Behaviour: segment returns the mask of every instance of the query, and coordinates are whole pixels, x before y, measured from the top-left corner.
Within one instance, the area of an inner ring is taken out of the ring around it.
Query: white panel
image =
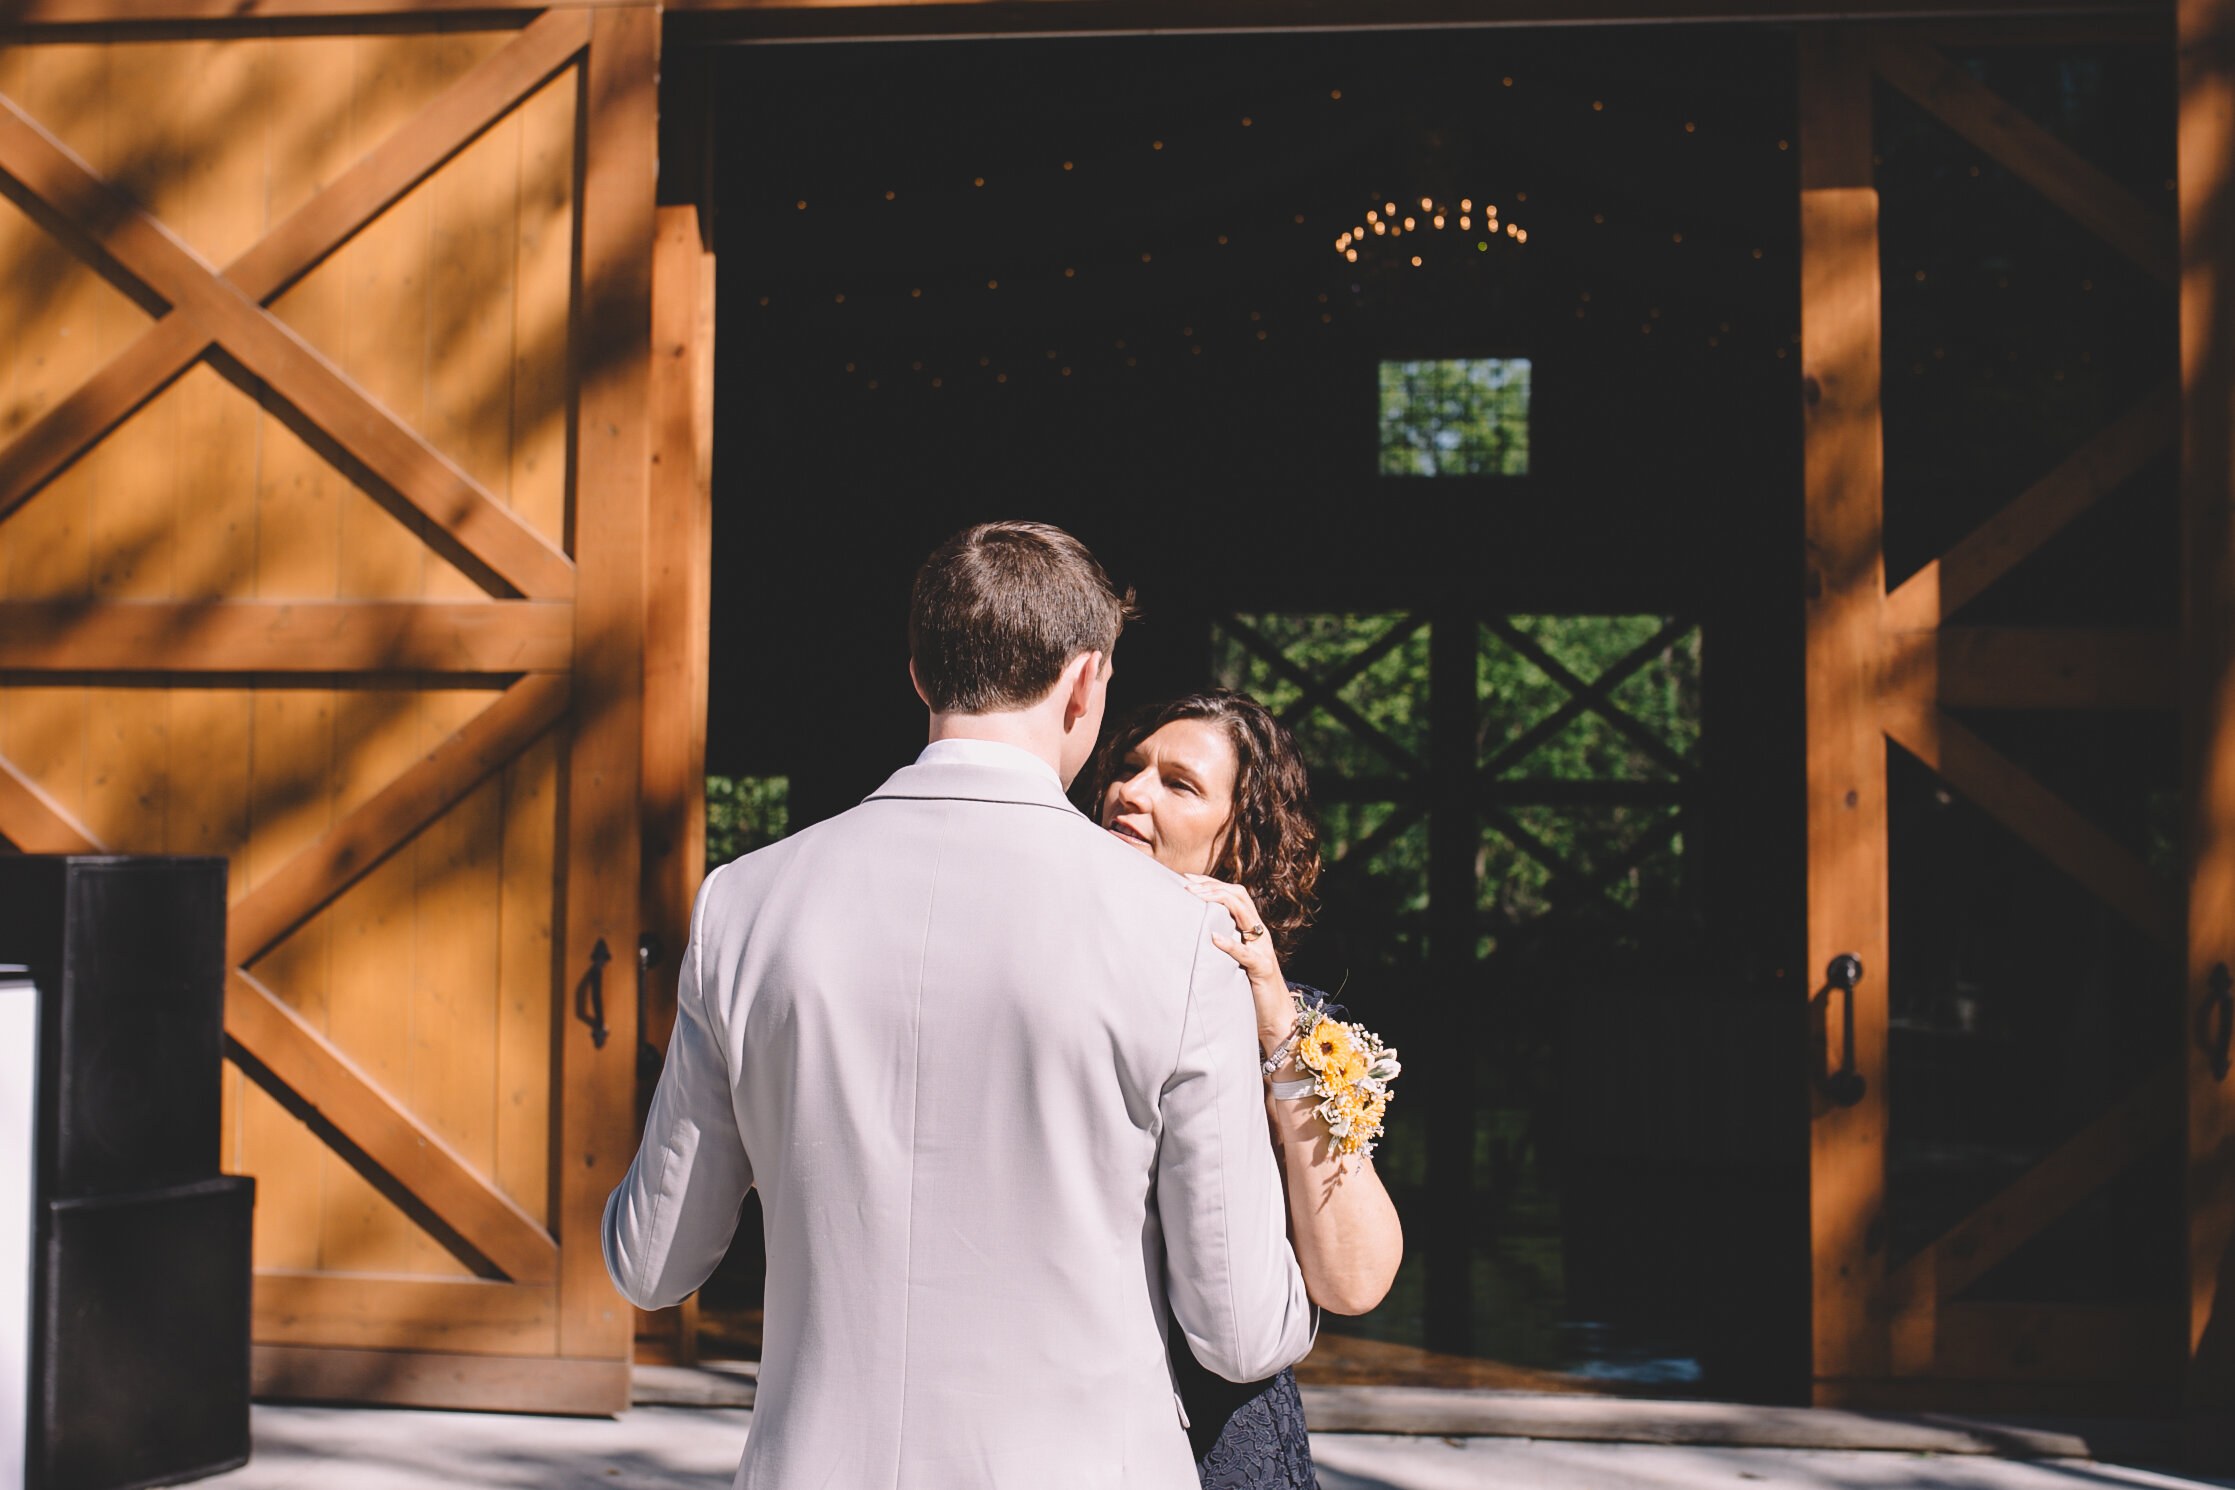
[[[0,969],[0,1490],[22,1490],[25,1476],[36,1193],[38,999],[35,987],[15,968]]]

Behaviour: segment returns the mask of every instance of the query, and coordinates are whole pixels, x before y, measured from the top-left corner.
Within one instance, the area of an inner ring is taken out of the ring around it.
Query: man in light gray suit
[[[1247,980],[1211,934],[1233,934],[1227,913],[1187,893],[1179,877],[1095,827],[1063,795],[1096,744],[1114,647],[1129,608],[1083,545],[1047,525],[999,522],[967,530],[934,552],[917,578],[910,614],[911,673],[930,710],[931,745],[857,808],[717,870],[701,890],[680,977],[678,1019],[639,1155],[604,1213],[604,1255],[620,1293],[647,1309],[676,1303],[705,1281],[729,1246],[747,1188],[760,1190],[768,1256],[763,1355],[754,1420],[736,1483],[759,1490],[1192,1490],[1197,1481],[1166,1355],[1168,1317],[1204,1366],[1238,1382],[1268,1377],[1309,1350],[1313,1316],[1287,1240]]]

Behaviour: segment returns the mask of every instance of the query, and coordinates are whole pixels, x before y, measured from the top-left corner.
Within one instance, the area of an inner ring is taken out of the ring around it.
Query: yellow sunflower
[[[1350,1030],[1338,1022],[1323,1017],[1317,1021],[1300,1047],[1299,1056],[1303,1064],[1338,1089],[1351,1087],[1366,1074],[1367,1054]]]

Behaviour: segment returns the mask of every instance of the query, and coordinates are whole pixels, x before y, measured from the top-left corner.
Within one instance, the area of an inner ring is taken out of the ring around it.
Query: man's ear
[[[931,703],[918,675],[912,657],[908,664],[908,671],[912,685],[917,695],[927,708],[931,708]]]
[[[1063,724],[1067,730],[1088,713],[1092,706],[1094,689],[1102,682],[1106,674],[1108,655],[1100,652],[1083,653],[1067,670],[1067,684]]]

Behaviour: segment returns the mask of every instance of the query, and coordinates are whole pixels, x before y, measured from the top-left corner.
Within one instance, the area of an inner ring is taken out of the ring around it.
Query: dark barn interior
[[[1801,441],[1793,35],[1707,26],[689,48],[670,58],[671,86],[705,97],[720,265],[710,773],[786,782],[792,830],[855,803],[920,746],[923,717],[904,676],[906,585],[930,545],[974,520],[1031,515],[1081,535],[1146,612],[1119,651],[1112,709],[1219,681],[1282,707],[1313,768],[1331,862],[1322,923],[1292,967],[1398,1045],[1408,1065],[1379,1162],[1406,1219],[1408,1262],[1384,1306],[1327,1331],[1383,1343],[1378,1369],[1495,1385],[1561,1372],[1651,1390],[1804,1401],[1809,1373],[1808,1076],[1828,1055],[1811,1046],[1804,927]],[[2173,965],[1893,746],[1894,1102],[1887,1243],[1896,1262],[2092,1117],[2164,1041]],[[1881,88],[1889,585],[1971,527],[2173,369],[2171,298],[1914,107]],[[2162,462],[2026,563],[1974,618],[2000,624],[2172,625],[2176,607],[2173,472]],[[2158,50],[2097,45],[1951,52],[2135,193],[2159,200],[2171,171],[2171,77]],[[2178,759],[2171,715],[1999,713],[1976,726],[2172,876]],[[1971,1296],[2087,1300],[2167,1293],[2178,1277],[2178,1178],[2170,1151],[2021,1249]],[[1385,474],[1382,365],[1451,359],[1526,360],[1522,455],[1501,474]],[[707,1307],[751,1307],[758,1226],[749,1224]]]

